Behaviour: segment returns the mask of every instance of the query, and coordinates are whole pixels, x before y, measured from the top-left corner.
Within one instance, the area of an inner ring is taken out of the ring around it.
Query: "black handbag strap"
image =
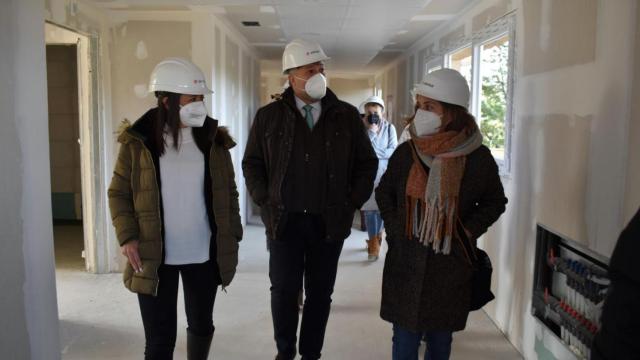
[[[479,260],[478,255],[475,248],[471,242],[465,231],[464,227],[459,217],[458,217],[457,221],[458,225],[458,229],[459,237],[466,253],[469,259],[473,266],[477,266]]]

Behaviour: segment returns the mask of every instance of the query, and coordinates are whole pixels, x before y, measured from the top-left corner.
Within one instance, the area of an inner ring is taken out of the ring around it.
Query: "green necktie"
[[[312,115],[313,106],[312,106],[308,104],[304,106],[303,109],[305,112],[305,119],[310,129],[313,129],[314,124],[313,113]]]

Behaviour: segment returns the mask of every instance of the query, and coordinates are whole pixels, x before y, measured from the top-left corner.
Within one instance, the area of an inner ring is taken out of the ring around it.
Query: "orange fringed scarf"
[[[482,142],[482,135],[474,122],[460,132],[451,131],[420,137],[416,135],[413,125],[410,129],[414,160],[408,178],[406,188],[407,213],[406,222],[406,233],[408,238],[419,240],[424,246],[431,246],[436,253],[450,254],[454,228],[457,212],[461,181],[464,173],[466,162],[466,156],[481,146]],[[423,167],[421,161],[431,169],[428,174]]]

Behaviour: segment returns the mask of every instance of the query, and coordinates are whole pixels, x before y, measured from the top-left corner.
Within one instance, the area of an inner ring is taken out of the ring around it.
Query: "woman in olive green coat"
[[[242,233],[234,171],[229,151],[235,144],[224,128],[219,128],[216,120],[208,117],[202,96],[212,92],[207,88],[202,72],[187,59],[169,58],[158,64],[152,73],[150,88],[157,98],[158,106],[150,110],[119,136],[120,149],[108,195],[112,219],[121,248],[128,261],[124,274],[125,287],[138,294],[146,341],[145,359],[172,359],[176,337],[178,278],[182,278],[188,326],[187,331],[187,353],[190,360],[207,359],[214,330],[212,314],[218,285],[228,286],[234,276],[238,259],[238,243],[242,237]]]

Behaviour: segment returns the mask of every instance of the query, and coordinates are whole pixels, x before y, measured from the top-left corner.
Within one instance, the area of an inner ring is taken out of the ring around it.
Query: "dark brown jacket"
[[[340,241],[349,236],[354,211],[364,203],[372,192],[378,162],[356,108],[338,99],[332,91],[328,90],[322,101],[322,110],[319,122],[325,122],[322,127],[326,154],[326,188],[327,197],[323,214],[325,220],[327,241]],[[300,123],[301,114],[296,106],[293,90],[289,87],[280,100],[275,101],[258,110],[251,129],[242,165],[247,187],[254,202],[261,207],[261,215],[266,228],[267,239],[272,242],[281,232],[286,221],[286,214],[282,199],[283,183],[291,157],[296,123]]]
[[[450,255],[437,254],[416,241],[406,239],[405,232],[406,209],[405,202],[405,192],[407,179],[413,160],[409,141],[399,146],[391,158],[387,169],[376,191],[376,197],[385,225],[389,249],[386,256],[383,275],[381,317],[404,328],[415,331],[431,331],[435,330],[456,331],[464,329],[469,309],[472,269],[459,238],[455,238]],[[499,176],[497,166],[489,150],[483,146],[468,155],[459,198],[459,216],[465,228],[471,233],[474,240],[485,232],[490,225],[494,223],[505,210],[506,199]]]
[[[152,295],[156,295],[158,283],[157,269],[163,261],[163,223],[161,191],[158,156],[150,142],[151,124],[156,118],[156,108],[150,110],[119,136],[120,148],[108,194],[110,211],[120,246],[132,240],[139,240],[139,251],[143,267],[143,273],[135,273],[128,262],[123,275],[125,286],[133,292]],[[235,144],[224,128],[218,128],[216,120],[207,117],[204,127],[193,129],[194,138],[205,158],[205,187],[203,191],[212,230],[211,245],[211,255],[217,262],[222,285],[227,286],[234,277],[238,260],[238,243],[242,238],[242,231],[234,171],[229,151]]]

